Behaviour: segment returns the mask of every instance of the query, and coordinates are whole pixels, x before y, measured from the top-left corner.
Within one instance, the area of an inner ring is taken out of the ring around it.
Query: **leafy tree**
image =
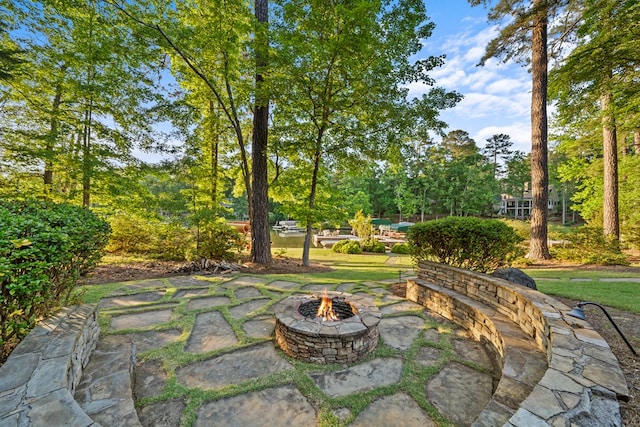
[[[269,98],[264,76],[268,62],[269,41],[268,36],[268,0],[255,0],[254,7],[256,21],[255,32],[255,64],[256,64],[253,126],[252,141],[252,163],[253,193],[251,194],[253,205],[251,213],[252,235],[251,251],[253,260],[258,263],[265,264],[271,262],[270,242],[268,214],[268,187],[267,152],[269,117]]]
[[[488,44],[482,62],[492,57],[502,57],[506,60],[515,59],[523,62],[531,67],[532,79],[532,93],[531,112],[532,134],[531,163],[532,209],[529,259],[550,259],[547,241],[548,180],[547,105],[548,29],[549,19],[559,13],[568,0],[499,0],[491,9],[488,16],[490,21],[499,22],[505,18],[510,18],[502,28],[499,35]],[[472,6],[492,4],[491,0],[468,0]]]
[[[160,99],[148,70],[157,58],[155,50],[139,43],[139,39],[103,3],[89,0],[69,2],[42,1],[34,2],[20,0],[8,3],[5,9],[15,31],[15,43],[22,49],[29,52],[27,72],[21,73],[10,81],[8,106],[3,117],[7,149],[2,154],[13,167],[8,176],[20,179],[15,172],[41,177],[42,181],[32,194],[55,200],[81,200],[84,205],[90,205],[92,194],[101,196],[100,204],[107,203],[112,190],[125,186],[127,182],[121,179],[135,159],[131,155],[132,147],[150,145],[153,133],[149,126],[159,116],[147,112],[157,108]]]
[[[0,19],[0,81],[7,81],[12,79],[20,66],[25,61],[20,57],[24,52],[8,37],[5,23]]]
[[[552,93],[558,101],[560,121],[577,139],[596,138],[596,129],[600,128],[602,147],[603,187],[602,199],[602,221],[604,234],[617,240],[620,234],[619,215],[618,134],[619,124],[626,125],[631,132],[637,128],[637,97],[630,93],[637,91],[638,64],[637,56],[640,46],[636,22],[640,17],[640,9],[635,1],[590,0],[583,2],[582,20],[577,32],[577,46],[551,75],[552,81]]]
[[[482,151],[485,156],[489,159],[493,165],[493,176],[495,180],[497,178],[498,166],[498,160],[507,158],[512,152],[510,149],[513,145],[509,135],[503,134],[496,134],[489,138],[486,139],[486,144]]]
[[[445,199],[449,204],[449,214],[460,216],[486,214],[490,212],[498,194],[498,188],[492,176],[492,165],[486,162],[473,139],[469,137],[467,132],[460,130],[455,130],[446,135],[442,142],[443,154],[445,158],[443,163],[444,167],[443,172],[446,177],[446,193]]]
[[[429,105],[430,99],[444,96],[441,92],[435,92],[418,101],[409,109],[405,89],[400,85],[413,81],[421,80],[433,84],[426,73],[443,62],[440,57],[431,57],[413,64],[408,59],[421,48],[419,40],[430,35],[433,25],[427,24],[424,6],[420,1],[404,0],[391,4],[362,2],[348,3],[291,0],[278,2],[276,11],[278,18],[274,23],[274,41],[277,53],[274,62],[278,75],[274,82],[278,95],[274,108],[274,123],[283,137],[279,138],[279,154],[292,156],[310,173],[309,188],[306,193],[307,208],[305,217],[298,217],[307,227],[302,263],[308,265],[312,225],[317,218],[313,213],[318,206],[317,197],[323,164],[334,168],[339,164],[361,165],[363,160],[379,158],[385,151],[385,147],[397,141],[397,136],[389,130],[403,128],[389,124],[402,119],[410,112],[419,112],[423,116],[437,116],[437,109]]]
[[[241,175],[247,200],[252,230],[252,259],[259,263],[267,263],[271,260],[268,224],[267,181],[264,115],[269,113],[263,92],[257,95],[258,87],[245,76],[253,72],[259,76],[262,70],[255,70],[256,64],[262,67],[264,57],[260,57],[253,52],[263,52],[258,48],[251,52],[251,38],[257,42],[253,47],[260,46],[264,32],[261,25],[255,26],[251,24],[267,18],[266,2],[258,1],[255,10],[259,19],[254,20],[249,7],[242,0],[226,1],[166,1],[151,4],[115,3],[119,10],[140,25],[155,32],[157,44],[163,46],[173,57],[178,79],[185,82],[187,86],[198,86],[207,93],[206,99],[213,99],[222,116],[233,131],[239,152]],[[256,106],[253,113],[261,116],[257,123],[263,124],[257,128],[250,125],[248,112]],[[254,145],[251,161],[245,133],[248,129],[253,132],[252,141]],[[253,94],[255,103],[250,100]],[[252,172],[252,160],[253,167],[258,169]]]

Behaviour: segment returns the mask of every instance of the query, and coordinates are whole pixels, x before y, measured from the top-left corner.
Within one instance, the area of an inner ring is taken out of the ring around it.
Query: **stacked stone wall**
[[[491,342],[503,367],[502,376],[491,402],[484,414],[476,421],[475,426],[494,425],[517,426],[545,425],[560,426],[587,425],[621,426],[618,400],[629,400],[629,390],[617,360],[606,342],[587,322],[568,316],[570,308],[556,300],[537,291],[491,276],[424,260],[418,266],[416,280],[408,280],[406,297],[465,327],[477,339]],[[519,330],[546,358],[547,366],[542,375],[534,384],[521,380],[518,370],[527,368],[526,363],[518,365],[524,342],[507,323],[515,324]],[[520,399],[513,399],[508,390],[518,384]]]
[[[6,361],[0,368],[0,426],[43,426],[66,425],[99,427],[96,423],[82,410],[72,396],[81,378],[83,369],[86,365],[99,337],[100,331],[97,319],[97,304],[67,307],[52,317],[40,322],[14,350]]]

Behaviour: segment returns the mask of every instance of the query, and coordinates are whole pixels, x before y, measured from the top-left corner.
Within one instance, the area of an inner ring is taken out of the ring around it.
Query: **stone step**
[[[133,368],[135,364],[135,346],[130,336],[116,335],[101,337],[84,371],[80,382],[75,392],[75,399],[87,415],[103,426],[141,426],[134,404],[133,393]]]
[[[415,279],[410,282],[418,283],[422,290],[422,295],[417,302],[447,318],[465,327],[476,339],[490,342],[496,353],[496,358],[501,366],[501,376],[492,396],[491,400],[473,424],[476,427],[502,425],[517,411],[520,405],[531,393],[545,373],[548,367],[546,356],[531,338],[506,316],[492,308],[457,292],[423,280]]]

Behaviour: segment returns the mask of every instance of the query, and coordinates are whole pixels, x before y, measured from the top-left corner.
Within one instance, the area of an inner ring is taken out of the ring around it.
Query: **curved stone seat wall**
[[[502,377],[483,419],[478,419],[474,425],[496,425],[496,419],[506,420],[504,426],[550,425],[554,426],[585,425],[621,425],[618,400],[626,400],[630,397],[627,385],[617,360],[604,339],[586,322],[566,315],[570,308],[556,300],[537,291],[491,276],[424,260],[417,267],[417,280],[408,280],[406,298],[419,303],[465,327],[477,339],[485,339],[492,343],[503,366]],[[509,356],[523,344],[522,339],[514,334],[507,323],[515,324],[526,339],[543,354],[547,364],[540,377],[529,391],[525,383],[520,391],[527,391],[517,408],[510,408],[503,396],[512,385],[513,364],[519,357]]]
[[[6,361],[0,368],[0,426],[52,426],[56,425],[99,426],[82,409],[75,400],[73,395],[82,375],[82,371],[98,341],[100,331],[97,319],[97,304],[66,307],[52,317],[40,322],[14,350]]]

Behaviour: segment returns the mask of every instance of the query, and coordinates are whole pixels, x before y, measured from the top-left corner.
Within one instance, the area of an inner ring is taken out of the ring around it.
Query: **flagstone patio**
[[[126,341],[136,348],[132,390],[139,421],[142,426],[215,425],[238,426],[306,426],[342,424],[356,426],[418,425],[423,426],[470,425],[490,400],[494,384],[499,377],[484,346],[470,339],[464,330],[447,321],[431,316],[423,307],[390,294],[389,289],[392,282],[311,284],[244,276],[232,278],[176,277],[124,284],[115,294],[100,301],[100,314],[103,327],[101,342]],[[364,360],[353,365],[317,365],[301,362],[286,356],[273,342],[274,323],[272,307],[287,296],[302,294],[316,294],[325,288],[348,293],[357,287],[355,294],[374,301],[383,315],[380,324],[380,341],[376,350]],[[106,407],[104,413],[91,413],[94,420],[105,425],[116,416]],[[82,404],[89,408],[98,397],[83,390]],[[96,382],[94,362],[93,358],[84,374]]]

